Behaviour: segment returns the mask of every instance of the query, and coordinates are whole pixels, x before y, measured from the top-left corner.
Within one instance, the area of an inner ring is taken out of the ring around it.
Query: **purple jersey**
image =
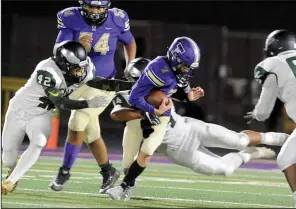
[[[133,87],[129,99],[129,103],[133,106],[137,108],[150,113],[154,113],[154,106],[146,102],[144,98],[146,96],[154,89],[158,89],[160,90],[170,97],[174,93],[176,92],[178,88],[177,81],[172,69],[170,67],[164,57],[158,56],[148,64],[144,71],[136,83]],[[163,115],[170,116],[170,111],[168,111]]]
[[[56,43],[59,43],[66,40],[80,40],[78,39],[85,35],[89,35],[92,36],[93,40],[91,44],[91,49],[88,55],[94,63],[96,68],[96,75],[106,78],[111,78],[115,76],[115,64],[113,60],[118,39],[122,44],[127,45],[132,42],[134,38],[130,31],[129,20],[127,13],[123,10],[118,9],[114,8],[108,10],[108,16],[106,21],[101,25],[97,27],[88,25],[83,18],[80,12],[80,7],[70,7],[58,12],[57,16],[58,28],[60,31],[57,38]]]

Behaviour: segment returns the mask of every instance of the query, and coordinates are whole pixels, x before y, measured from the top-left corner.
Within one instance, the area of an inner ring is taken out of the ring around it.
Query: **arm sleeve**
[[[262,89],[260,97],[258,102],[253,112],[255,118],[259,121],[263,121],[267,119],[272,111],[274,107],[274,105],[278,95],[279,89],[278,90],[277,78],[275,74],[269,74],[265,79]]]
[[[154,113],[154,106],[146,102],[145,97],[146,96],[150,93],[150,91],[154,89],[159,88],[165,85],[164,79],[160,79],[162,78],[152,69],[154,68],[150,68],[148,69],[142,73],[136,84],[134,85],[130,95],[129,102],[131,105],[137,108],[146,112],[153,113]]]
[[[119,91],[130,90],[135,83],[136,82],[132,82],[115,79],[107,79],[100,77],[96,77],[96,78],[87,82],[86,85],[90,86],[90,87],[99,89],[107,91]]]
[[[86,100],[73,100],[66,98],[62,96],[60,91],[54,88],[46,88],[45,91],[48,97],[52,103],[60,109],[71,109],[69,110],[77,109],[81,109],[88,108],[88,105]]]

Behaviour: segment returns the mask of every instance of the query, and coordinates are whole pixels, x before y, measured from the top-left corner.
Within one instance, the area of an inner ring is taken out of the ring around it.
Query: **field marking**
[[[153,186],[141,185],[137,185],[137,187],[143,187],[154,188],[163,189],[180,190],[197,191],[212,192],[216,192],[220,193],[221,192],[239,194],[258,195],[265,196],[269,196],[288,197],[292,197],[292,195],[286,194],[267,194],[255,192],[242,192],[227,190],[220,190],[202,189],[194,188],[182,187],[178,187],[158,186]],[[50,179],[52,179],[52,176],[46,175],[41,175],[37,177],[43,177],[48,179],[36,179],[36,177],[32,176],[25,176],[21,179],[28,180],[39,181],[46,182],[50,182],[49,178]],[[78,181],[74,181],[70,180],[69,182],[79,184],[93,184],[92,182]],[[79,177],[71,177],[71,179],[83,179],[83,180],[87,179],[92,180],[97,178]],[[138,179],[141,181],[147,181],[144,179]],[[157,181],[157,177],[156,179],[155,177],[153,181]]]
[[[233,202],[219,201],[201,200],[188,199],[178,198],[168,198],[160,197],[142,196],[134,196],[134,198],[141,198],[153,200],[167,200],[172,201],[191,202],[207,203],[222,204],[238,205],[249,206],[257,206],[264,207],[283,208],[293,208],[291,207],[283,206],[264,204],[246,203]],[[102,194],[98,194],[82,192],[75,192],[63,191],[58,192],[60,193],[73,194],[82,195],[95,196],[99,196],[106,197],[106,195]],[[48,190],[39,189],[35,189],[19,188],[19,190],[29,191],[40,192],[48,192]]]
[[[181,183],[207,183],[212,184],[233,185],[245,185],[256,186],[277,187],[284,187],[284,188],[288,187],[287,183],[283,182],[277,182],[249,181],[225,181],[211,180],[191,179],[175,178],[155,177],[140,176],[138,180],[140,181],[144,180],[149,181],[155,181]],[[75,171],[71,173],[81,174],[83,176],[92,176],[97,179],[101,179],[102,177],[95,173],[75,172]],[[46,173],[56,173],[56,171],[48,170],[30,169],[31,172]],[[37,178],[42,177],[42,176],[50,178],[54,178],[54,176],[44,175],[36,175]],[[37,179],[33,179],[31,180],[38,181],[38,179]],[[71,179],[75,179],[75,177],[71,177]],[[86,177],[85,177],[84,179],[90,179]],[[231,180],[231,178],[228,178],[228,180]],[[75,181],[69,181],[75,183]],[[25,177],[24,179],[28,177],[23,176]],[[83,182],[86,183],[88,182]]]
[[[56,207],[63,208],[73,208],[73,205],[69,206],[61,205],[55,205],[45,204],[29,203],[16,202],[2,201],[2,204],[6,204],[21,205],[34,206],[54,208]],[[86,206],[80,206],[78,207],[77,208],[85,207],[86,209]],[[75,209],[75,206],[74,207]]]
[[[165,179],[172,179],[178,181],[176,182],[193,183],[199,183],[203,181],[205,182],[205,183],[210,181],[210,182],[214,181],[215,182],[221,182],[225,184],[238,184],[235,182],[239,182],[239,183],[243,181],[246,182],[254,182],[255,186],[258,182],[261,184],[265,183],[266,184],[271,184],[271,182],[269,181],[256,181],[248,179],[247,178],[243,179],[228,177],[227,176],[226,181],[223,181],[223,176],[212,176],[210,177],[214,179],[208,180],[197,179],[197,177],[196,177],[193,179],[188,179],[180,178],[168,175],[168,177],[157,177],[166,181],[170,181]],[[94,172],[95,173],[89,173],[86,171],[82,172],[76,171],[71,171],[71,173],[78,174],[85,176],[96,176],[99,178],[101,178],[101,176]],[[45,170],[35,169],[30,169],[31,172],[46,173],[55,173],[58,171],[53,170],[43,169]],[[284,182],[272,182],[273,185],[279,185],[279,187],[283,187],[281,186],[287,187],[287,183],[283,181]],[[141,178],[154,178],[153,174],[151,177],[144,176]],[[8,169],[4,168],[3,170],[4,172]],[[203,176],[203,178],[206,178],[208,176]]]
[[[235,174],[235,173],[229,178],[240,177],[244,177],[258,179],[272,179],[279,180],[277,179],[283,180],[285,179],[281,172],[277,173],[274,172],[272,173],[276,175],[274,176],[257,176],[245,174]],[[151,168],[147,168],[147,172],[156,172],[154,173],[160,172],[165,173],[182,174],[191,174],[200,176],[204,176],[203,174],[197,173],[193,171],[187,170],[189,171],[185,171],[186,168],[184,166],[184,171],[180,171],[166,170],[164,171],[160,169]],[[77,168],[91,168],[96,169],[99,167],[96,165],[78,165],[73,167],[74,169]],[[55,163],[42,162],[38,162],[34,165],[49,166],[57,166],[57,164]],[[247,172],[249,171],[248,169]],[[279,175],[280,174],[282,175]]]

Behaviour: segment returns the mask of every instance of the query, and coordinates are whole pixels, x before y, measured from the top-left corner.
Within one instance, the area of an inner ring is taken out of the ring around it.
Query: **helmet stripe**
[[[185,37],[181,37],[179,38],[183,38],[189,41],[193,47],[194,54],[195,58],[194,63],[199,63],[200,57],[200,52],[199,48],[195,42],[195,41],[188,37],[183,36]]]

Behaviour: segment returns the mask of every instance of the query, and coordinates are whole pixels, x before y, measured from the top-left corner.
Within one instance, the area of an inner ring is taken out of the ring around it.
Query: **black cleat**
[[[120,171],[113,167],[111,167],[110,171],[106,172],[102,172],[102,170],[100,173],[103,177],[103,182],[99,191],[100,194],[105,194],[108,189],[113,187],[116,182],[120,176]]]
[[[60,191],[63,190],[64,186],[65,183],[69,180],[70,176],[69,170],[62,167],[61,168],[60,166],[59,171],[57,175],[54,180],[53,180],[49,186],[52,190],[56,191]]]

